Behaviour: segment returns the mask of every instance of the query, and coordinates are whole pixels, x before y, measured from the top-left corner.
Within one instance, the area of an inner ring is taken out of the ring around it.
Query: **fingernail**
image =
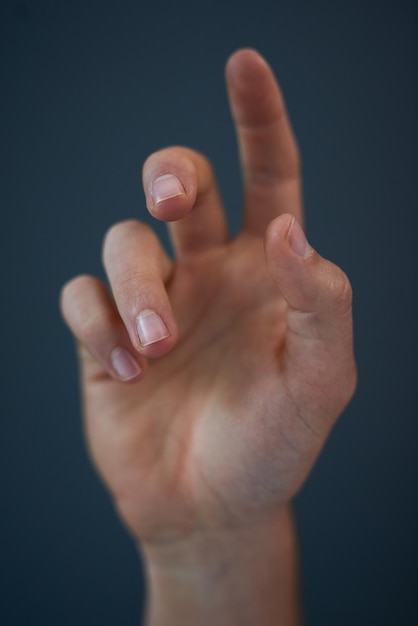
[[[151,310],[145,310],[137,317],[137,331],[142,346],[144,347],[157,342],[169,336],[168,330],[165,324],[159,315]]]
[[[125,349],[121,347],[117,347],[112,351],[111,356],[111,360],[112,366],[119,377],[123,380],[129,380],[137,376],[141,372],[141,368],[132,355]]]
[[[152,185],[152,194],[155,204],[176,196],[185,195],[185,190],[183,185],[179,179],[173,174],[165,174],[155,179]]]
[[[303,258],[307,258],[311,253],[312,249],[307,240],[303,230],[297,220],[294,217],[289,229],[287,237],[292,250],[298,256]]]

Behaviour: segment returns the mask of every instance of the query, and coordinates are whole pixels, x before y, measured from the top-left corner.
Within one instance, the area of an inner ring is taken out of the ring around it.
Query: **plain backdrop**
[[[415,626],[418,622],[417,280],[417,4],[412,1],[385,2],[219,1],[158,2],[133,0],[46,0],[0,1],[1,293],[0,544],[0,623],[6,626],[138,625],[144,596],[144,578],[134,545],[117,519],[108,495],[91,467],[83,441],[73,340],[60,319],[57,303],[60,285],[80,271],[104,276],[99,258],[103,234],[112,223],[130,217],[148,220],[141,185],[141,165],[149,153],[169,144],[185,144],[206,153],[214,162],[233,230],[240,226],[241,185],[235,139],[224,90],[223,69],[227,56],[240,46],[256,47],[267,57],[280,80],[303,156],[304,194],[309,239],[322,254],[342,266],[353,281],[359,385],[356,396],[337,425],[317,465],[295,503],[300,535],[304,605],[307,626]],[[165,228],[155,226],[165,241]]]

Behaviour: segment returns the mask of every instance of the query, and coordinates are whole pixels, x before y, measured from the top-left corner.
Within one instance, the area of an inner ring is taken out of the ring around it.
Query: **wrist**
[[[294,626],[300,623],[296,534],[290,507],[284,507],[270,520],[249,526],[232,529],[220,529],[197,532],[181,541],[142,545],[148,588],[147,626],[173,626],[186,623],[202,626],[216,622],[218,626],[231,626],[247,624]]]

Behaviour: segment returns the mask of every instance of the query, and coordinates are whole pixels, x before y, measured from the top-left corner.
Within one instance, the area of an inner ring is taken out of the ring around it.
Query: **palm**
[[[113,380],[105,374],[98,376],[96,363],[92,372],[86,372],[86,411],[90,442],[96,462],[114,493],[128,524],[143,536],[153,533],[185,532],[200,523],[219,524],[237,523],[249,515],[261,515],[285,498],[289,498],[304,476],[307,463],[289,468],[289,461],[300,452],[308,463],[315,452],[316,442],[303,449],[299,431],[302,424],[286,425],[296,413],[280,375],[285,364],[281,356],[285,339],[285,304],[267,271],[262,243],[259,239],[241,236],[235,242],[177,266],[170,288],[170,298],[181,329],[181,338],[175,349],[163,359],[151,361],[148,374],[142,383],[129,387]],[[281,467],[286,467],[286,482],[282,476]]]

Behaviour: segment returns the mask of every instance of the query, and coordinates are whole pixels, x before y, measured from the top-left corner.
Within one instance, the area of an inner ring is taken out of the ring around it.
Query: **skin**
[[[298,151],[278,85],[267,63],[254,50],[240,50],[230,57],[226,67],[227,88],[238,139],[244,182],[243,228],[236,238],[230,238],[210,164],[202,155],[183,147],[169,147],[150,156],[143,167],[143,182],[148,210],[157,219],[167,222],[175,253],[174,261],[167,256],[150,227],[137,221],[120,222],[107,231],[102,254],[111,289],[92,276],[79,276],[64,286],[61,296],[62,315],[78,341],[86,433],[93,461],[110,491],[121,518],[135,538],[144,559],[149,583],[147,621],[151,626],[171,624],[274,624],[293,625],[300,622],[297,575],[297,551],[290,503],[308,475],[332,427],[354,392],[356,381],[352,334],[351,286],[343,271],[311,249],[303,233]],[[155,311],[164,322],[165,338],[142,346],[135,321],[142,311]],[[173,174],[181,181],[180,192],[159,202],[157,178]],[[111,359],[112,351],[124,348],[131,356],[132,376],[120,378]]]

